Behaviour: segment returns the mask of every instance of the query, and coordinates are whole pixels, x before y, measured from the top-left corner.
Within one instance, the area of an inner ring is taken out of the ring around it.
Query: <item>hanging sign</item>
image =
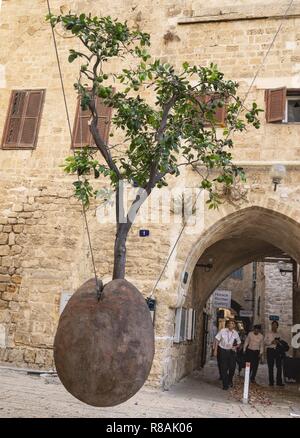
[[[240,310],[239,312],[239,316],[242,317],[253,317],[253,311],[251,310]]]
[[[279,316],[277,315],[269,315],[269,320],[272,321],[279,321]]]
[[[216,290],[213,295],[213,305],[214,307],[231,308],[231,291],[225,290]]]

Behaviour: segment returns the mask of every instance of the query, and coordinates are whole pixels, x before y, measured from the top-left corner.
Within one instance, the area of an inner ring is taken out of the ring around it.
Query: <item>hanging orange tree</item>
[[[139,208],[155,187],[167,186],[167,175],[179,176],[181,166],[203,166],[208,170],[215,169],[214,177],[203,176],[199,185],[209,193],[208,208],[216,208],[220,202],[216,189],[216,184],[232,185],[236,177],[244,178],[243,169],[233,165],[230,149],[234,146],[229,134],[245,130],[248,123],[259,129],[259,110],[255,102],[248,110],[237,95],[238,83],[231,80],[226,80],[215,64],[205,67],[184,63],[178,72],[172,65],[151,59],[148,49],[150,45],[150,35],[139,30],[129,28],[127,24],[111,18],[69,13],[65,15],[47,15],[52,27],[61,26],[80,40],[82,50],[70,49],[69,62],[80,59],[81,63],[78,81],[73,85],[80,97],[82,110],[90,110],[91,117],[89,127],[95,144],[103,159],[100,163],[95,157],[95,150],[87,146],[66,159],[65,172],[79,174],[79,180],[74,182],[75,196],[88,206],[91,198],[96,195],[89,178],[92,173],[97,179],[101,174],[108,177],[116,195],[116,234],[114,250],[114,262],[113,279],[125,278],[126,254],[126,240]],[[115,128],[123,131],[122,158],[118,158],[113,145],[105,142],[99,131],[96,98],[102,98],[105,105],[114,108],[112,122]],[[122,184],[126,181],[139,187],[136,197],[125,215],[123,204]],[[216,110],[226,107],[225,123],[221,135],[216,122]],[[120,70],[117,74],[110,72],[110,60],[119,60]],[[128,57],[136,57],[135,68],[123,68]],[[152,91],[153,105],[143,96],[145,88]]]

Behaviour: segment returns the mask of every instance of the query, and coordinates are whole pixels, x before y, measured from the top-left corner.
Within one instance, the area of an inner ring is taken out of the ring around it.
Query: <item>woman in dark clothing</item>
[[[243,368],[245,368],[245,355],[243,351],[243,347],[246,337],[246,335],[245,330],[240,330],[239,334],[241,342],[237,351],[236,361],[238,366],[238,374],[240,377],[240,374]]]

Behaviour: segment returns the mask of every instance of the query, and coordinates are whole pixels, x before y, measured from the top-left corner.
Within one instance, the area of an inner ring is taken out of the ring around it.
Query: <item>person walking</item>
[[[274,387],[274,363],[277,369],[276,382],[277,386],[284,386],[282,379],[282,364],[283,360],[282,353],[281,349],[276,347],[280,347],[280,336],[278,332],[279,323],[277,321],[273,321],[271,327],[271,331],[266,334],[265,338],[265,342],[267,358],[268,369],[269,375],[269,385]]]
[[[217,342],[218,342],[216,339],[216,335],[218,332],[217,325],[216,327],[216,331],[214,335],[213,351],[212,354],[215,355],[215,348],[217,351],[217,360],[219,375],[219,380],[222,380],[221,369],[221,364],[220,360],[221,354],[221,349]],[[228,325],[228,319],[225,323],[225,329]]]
[[[220,363],[220,349],[217,345],[216,347],[216,341],[215,337],[218,332],[217,325],[216,323],[215,323],[211,332],[212,344],[212,356],[214,356],[215,348],[217,348],[217,362],[219,374],[219,380],[222,380],[221,376]]]
[[[240,377],[242,369],[245,368],[245,357],[244,350],[243,348],[246,337],[246,334],[244,328],[239,331],[238,332],[241,342],[237,350],[236,359],[237,364],[238,368],[238,374]]]
[[[219,359],[221,375],[224,390],[228,390],[228,388],[233,386],[233,378],[236,366],[236,349],[241,343],[238,333],[235,329],[235,320],[229,320],[226,328],[220,330],[217,334],[215,338],[216,339],[215,346],[214,355],[217,356],[219,346]]]
[[[246,355],[246,362],[250,362],[250,381],[255,384],[255,380],[259,364],[259,360],[263,353],[264,343],[264,338],[261,332],[261,325],[254,325],[253,330],[247,336],[245,340],[244,346],[243,348]]]

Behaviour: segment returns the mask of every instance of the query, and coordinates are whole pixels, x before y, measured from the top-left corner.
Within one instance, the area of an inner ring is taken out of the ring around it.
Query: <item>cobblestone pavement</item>
[[[260,386],[272,403],[269,407],[262,404],[246,405],[233,397],[231,393],[223,391],[218,380],[215,363],[211,362],[204,369],[184,379],[167,391],[143,387],[135,396],[125,403],[111,408],[96,408],[88,406],[74,398],[65,390],[57,377],[27,374],[27,371],[14,370],[4,367],[0,367],[0,418],[15,417],[43,418],[64,417],[133,418],[137,417],[162,418],[187,418],[262,417],[283,417],[300,416],[300,394],[299,385],[295,384],[287,385],[283,389]],[[260,366],[259,382],[265,381],[266,371],[265,366]],[[236,385],[241,378],[235,377]]]

